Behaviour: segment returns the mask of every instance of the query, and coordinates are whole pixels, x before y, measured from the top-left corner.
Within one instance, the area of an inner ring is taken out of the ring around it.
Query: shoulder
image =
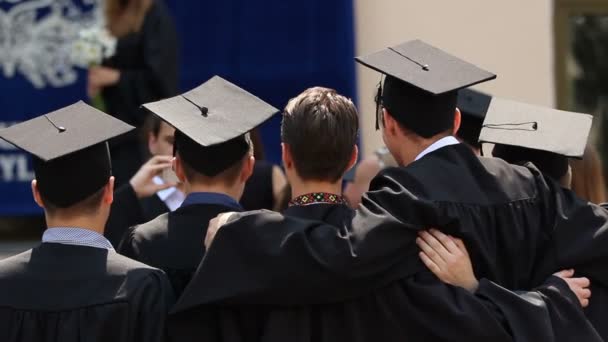
[[[0,260],[0,277],[10,276],[10,275],[18,273],[24,270],[26,270],[27,266],[32,254],[32,249],[8,258]]]
[[[173,213],[164,213],[149,221],[140,225],[134,226],[129,229],[129,234],[133,239],[140,240],[146,240],[153,239],[160,236],[164,236],[167,232],[169,221],[170,216],[173,216]]]

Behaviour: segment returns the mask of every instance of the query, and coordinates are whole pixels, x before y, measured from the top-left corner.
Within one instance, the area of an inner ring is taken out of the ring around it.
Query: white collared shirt
[[[111,243],[102,235],[94,231],[82,228],[70,227],[50,227],[43,232],[42,243],[56,243],[70,245],[82,246],[98,248],[113,251],[114,249]]]
[[[416,161],[420,159],[426,155],[439,149],[447,146],[459,144],[460,142],[453,136],[448,136],[438,140],[432,144],[420,153],[415,159]]]
[[[163,201],[170,211],[174,211],[179,208],[182,204],[186,197],[184,193],[175,187],[171,187],[157,192],[156,194],[162,202]],[[154,184],[161,185],[165,183],[161,177],[157,176],[153,178]]]

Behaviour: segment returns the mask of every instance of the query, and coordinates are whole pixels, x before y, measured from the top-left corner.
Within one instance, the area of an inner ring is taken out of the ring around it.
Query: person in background
[[[572,170],[572,182],[571,187],[574,192],[581,198],[597,204],[608,202],[608,198],[606,194],[606,185],[600,157],[596,149],[591,145],[587,145],[585,151],[581,160],[571,160],[570,163]]]
[[[251,210],[266,209],[271,210],[277,206],[280,202],[282,197],[282,192],[287,185],[287,181],[283,172],[279,166],[270,163],[264,160],[264,148],[261,137],[259,128],[255,128],[251,133],[251,137],[254,147],[254,154],[256,161],[253,173],[249,180],[247,181],[243,195],[240,200],[240,203],[246,211]]]
[[[142,148],[138,142],[139,130],[144,123],[146,112],[139,108],[144,103],[158,100],[176,95],[178,91],[178,54],[177,35],[173,21],[165,4],[160,0],[106,0],[105,5],[105,20],[110,33],[118,39],[115,55],[104,61],[101,66],[95,66],[89,69],[87,91],[91,98],[102,94],[106,112],[127,123],[135,126],[138,130],[110,142],[117,187],[124,184],[132,177],[143,163]]]
[[[114,246],[118,246],[125,232],[132,226],[150,221],[162,214],[175,210],[180,207],[185,198],[183,187],[171,169],[175,129],[155,115],[150,115],[146,120],[145,130],[148,149],[151,157],[128,182],[116,190],[111,213],[107,223],[105,236]]]
[[[119,253],[163,270],[167,273],[177,296],[183,291],[206,252],[203,243],[208,221],[222,212],[243,210],[238,201],[242,194],[247,180],[251,175],[255,161],[252,144],[247,133],[271,117],[277,110],[251,94],[216,76],[195,89],[182,95],[143,106],[175,128],[174,155],[173,168],[183,187],[186,198],[180,207],[174,211],[159,216],[151,221],[131,228],[124,237],[118,248]]]
[[[458,94],[457,106],[461,112],[461,125],[456,134],[458,140],[470,147],[475,154],[479,155],[481,150],[481,146],[479,142],[479,136],[485,116],[489,107],[492,98],[491,96],[472,89],[461,89]],[[375,151],[373,156],[364,159],[350,172],[355,172],[351,181],[346,184],[344,191],[344,195],[352,208],[357,208],[361,201],[362,195],[369,189],[370,183],[375,176],[382,170],[387,167],[393,167],[398,166],[397,163],[386,147],[381,147]]]
[[[81,102],[76,104],[0,131],[0,137],[34,155],[35,180],[31,183],[35,202],[44,209],[47,225],[41,244],[28,251],[0,262],[0,341],[7,342],[61,341],[124,342],[131,341],[144,342],[165,341],[165,317],[174,300],[167,276],[161,271],[117,254],[108,240],[102,236],[113,198],[114,179],[111,174],[111,162],[106,141],[129,131],[134,128]]]

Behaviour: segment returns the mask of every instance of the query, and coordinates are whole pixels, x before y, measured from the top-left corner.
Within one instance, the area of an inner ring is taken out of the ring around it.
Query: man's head
[[[242,194],[246,182],[253,172],[255,161],[253,154],[253,145],[248,134],[230,140],[224,143],[207,147],[202,146],[178,131],[176,132],[174,170],[180,181],[186,185],[186,189],[189,193],[192,189],[203,188],[208,191],[221,192],[233,194],[238,200]]]
[[[155,115],[150,115],[149,120],[148,143],[149,153],[154,156],[157,155],[165,155],[167,156],[172,155],[173,151],[175,128],[170,125]]]
[[[277,112],[276,108],[266,103],[254,95],[219,77],[215,76],[201,85],[184,94],[167,99],[142,105],[175,128],[174,151],[174,172],[183,183],[185,192],[201,191],[220,192],[226,193],[236,199],[240,198],[245,182],[252,173],[254,162],[251,139],[248,132],[261,124]]]
[[[387,146],[399,164],[403,165],[412,162],[418,153],[443,136],[455,134],[460,124],[460,114],[456,109],[458,90],[495,78],[495,75],[419,40],[413,40],[355,59],[360,63],[386,75],[383,87],[379,89],[377,98],[379,119],[384,118],[384,128],[383,136]]]
[[[283,151],[283,160],[288,179],[292,182],[296,178],[302,181],[309,181],[335,183],[340,182],[345,172],[353,166],[357,159],[358,116],[356,107],[350,99],[338,94],[332,89],[315,87],[306,90],[298,96],[290,100],[285,109],[281,126],[281,131]]]
[[[456,134],[460,126],[461,120],[460,111],[456,108],[457,92],[450,92],[440,95],[434,95],[390,76],[387,76],[377,98],[379,111],[379,119],[381,123],[383,139],[388,149],[400,165],[406,165],[413,161],[418,153],[435,141],[443,137]]]
[[[26,151],[32,155],[35,180],[31,183],[35,201],[44,208],[48,219],[53,219],[51,224],[72,224],[77,221],[83,228],[102,230],[105,225],[113,198],[113,180],[108,140],[117,137],[135,128],[102,112],[82,102],[74,104],[13,126],[0,131],[1,138]]]

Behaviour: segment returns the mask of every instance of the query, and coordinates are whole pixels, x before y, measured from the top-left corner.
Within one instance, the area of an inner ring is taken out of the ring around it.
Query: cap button
[[[67,129],[65,127],[61,126],[59,126],[58,129],[59,133],[63,133],[67,131]]]
[[[422,69],[425,71],[429,71],[430,69],[428,64],[426,64],[422,66]]]
[[[201,107],[201,113],[203,117],[207,117],[208,115],[208,108],[206,107]]]

